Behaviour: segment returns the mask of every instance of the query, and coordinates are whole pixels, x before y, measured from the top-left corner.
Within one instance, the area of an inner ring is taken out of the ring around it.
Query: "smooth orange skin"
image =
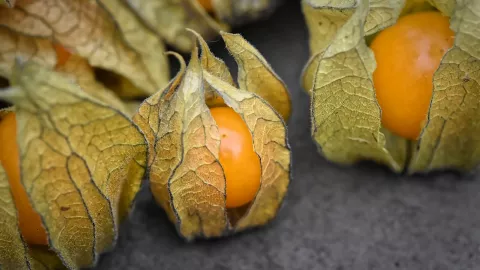
[[[453,46],[454,33],[449,27],[449,19],[438,12],[430,11],[410,14],[400,18],[396,24],[380,32],[371,45],[377,63],[377,67],[373,74],[373,78],[377,99],[382,110],[382,124],[389,130],[398,135],[411,140],[417,139],[425,123],[432,95],[433,86],[432,81],[434,73],[439,66],[441,60],[447,50]]]
[[[0,161],[6,172],[9,181],[10,187],[18,213],[20,230],[26,242],[32,245],[48,245],[47,234],[42,224],[40,216],[33,209],[23,186],[20,182],[20,174],[19,155],[16,140],[16,119],[14,113],[8,113],[0,122]]]
[[[204,9],[208,12],[212,12],[213,10],[212,0],[197,0],[200,4],[200,5],[204,7]]]
[[[219,129],[221,140],[219,156],[219,160],[224,170],[226,181],[226,208],[234,208],[242,206],[252,201],[255,197],[260,185],[261,173],[261,169],[259,157],[254,151],[252,137],[250,132],[246,124],[240,116],[232,109],[228,107],[218,107],[209,109]]]
[[[57,59],[56,67],[60,67],[64,65],[67,62],[71,55],[71,53],[65,49],[62,45],[56,44],[55,43],[54,47],[56,51]]]

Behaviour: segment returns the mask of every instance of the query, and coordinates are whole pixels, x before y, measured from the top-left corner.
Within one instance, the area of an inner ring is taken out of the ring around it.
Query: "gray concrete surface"
[[[384,168],[373,164],[363,164],[352,167],[342,167],[328,162],[317,153],[309,133],[309,98],[300,90],[299,79],[302,68],[308,57],[307,33],[298,1],[288,0],[288,4],[280,9],[271,19],[237,30],[257,47],[289,86],[292,95],[294,111],[290,124],[289,136],[293,154],[293,178],[286,201],[276,220],[267,227],[220,240],[204,241],[188,244],[180,239],[162,211],[155,203],[147,188],[140,193],[136,207],[129,220],[122,227],[118,245],[112,253],[103,256],[97,269],[118,269],[207,270],[220,269],[251,270],[268,269],[307,270],[311,269],[358,270],[368,269],[453,270],[480,269],[480,178],[474,175],[462,176],[450,173],[440,173],[424,177],[407,177],[395,175]],[[224,49],[224,44],[219,40],[210,43],[214,52],[234,67],[233,61]]]

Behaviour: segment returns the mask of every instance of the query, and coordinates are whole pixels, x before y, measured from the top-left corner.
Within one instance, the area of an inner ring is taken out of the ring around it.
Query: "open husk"
[[[181,236],[187,239],[218,237],[265,224],[274,218],[284,198],[290,179],[291,156],[287,140],[287,131],[282,116],[271,107],[268,102],[255,93],[236,87],[224,62],[212,55],[204,40],[197,34],[202,50],[202,54],[199,60],[197,47],[194,48],[189,65],[185,67],[183,59],[179,58],[182,69],[166,88],[146,100],[141,106],[138,113],[133,119],[146,135],[150,151],[148,171],[152,193],[157,201],[165,210]],[[222,167],[218,160],[220,141],[218,128],[210,113],[208,105],[218,96],[221,100],[215,106],[228,106],[237,112],[245,122],[252,135],[254,149],[260,159],[262,171],[261,186],[254,200],[246,206],[236,209],[227,209],[225,205],[226,193],[225,178]],[[224,39],[234,38],[243,45],[245,41],[240,36],[223,33]],[[266,77],[267,81],[254,80],[249,84],[270,84],[274,77]],[[276,90],[279,95],[286,95],[286,88]],[[271,70],[263,61],[258,61],[263,68]],[[278,79],[274,85],[284,85]],[[235,55],[231,47],[226,47]]]
[[[327,159],[343,164],[351,164],[361,160],[372,160],[386,165],[396,172],[423,173],[435,170],[452,169],[462,171],[468,171],[476,167],[480,161],[480,126],[476,124],[480,118],[479,102],[480,84],[480,2],[475,0],[431,0],[431,5],[450,18],[450,27],[455,33],[455,43],[443,58],[433,78],[433,95],[426,123],[418,141],[407,141],[383,129],[381,123],[381,111],[375,96],[372,78],[376,65],[373,53],[367,46],[366,39],[390,25],[394,24],[401,13],[405,3],[401,0],[370,0],[334,2],[321,0],[302,0],[303,10],[310,33],[311,58],[304,70],[302,81],[303,88],[311,93],[312,135],[320,150]]]

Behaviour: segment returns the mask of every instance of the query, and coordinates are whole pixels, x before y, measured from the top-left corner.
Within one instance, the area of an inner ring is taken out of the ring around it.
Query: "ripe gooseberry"
[[[260,161],[258,155],[254,152],[252,137],[250,132],[246,124],[240,116],[232,109],[228,107],[218,107],[209,109],[218,126],[221,139],[219,156],[219,160],[224,170],[226,181],[226,208],[232,208],[239,207],[251,202],[254,198],[260,186],[261,170]]]
[[[62,66],[67,62],[71,55],[72,54],[61,45],[57,44],[54,45],[54,46],[56,53],[57,58],[57,62],[56,66],[58,67]]]
[[[14,113],[8,113],[0,122],[0,162],[5,170],[8,178],[10,187],[18,213],[19,225],[22,235],[27,243],[33,245],[47,245],[47,234],[42,224],[41,217],[34,211],[24,188],[20,181],[20,174],[19,155],[16,140],[16,119]]]
[[[380,32],[371,45],[377,63],[377,67],[373,74],[373,78],[377,99],[382,110],[382,125],[397,135],[412,140],[417,139],[425,123],[432,95],[433,83],[433,76],[439,65],[442,58],[448,49],[452,47],[454,39],[454,33],[449,27],[449,19],[438,12],[431,11],[410,14],[400,18],[396,24]]]
[[[28,244],[35,245],[48,245],[47,233],[42,224],[41,218],[38,213],[34,210],[30,202],[27,194],[23,186],[20,181],[20,174],[19,155],[16,140],[16,118],[14,112],[7,114],[0,122],[0,162],[5,170],[8,178],[10,187],[17,211],[18,211],[19,226],[23,237]],[[71,55],[63,46],[56,44],[54,46],[57,58],[57,67],[64,65],[68,60]]]

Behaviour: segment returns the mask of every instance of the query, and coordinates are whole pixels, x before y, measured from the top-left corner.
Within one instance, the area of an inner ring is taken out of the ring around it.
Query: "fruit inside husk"
[[[16,141],[16,121],[14,112],[10,112],[2,119],[0,119],[0,163],[6,171],[12,193],[18,213],[19,223],[21,233],[27,243],[33,245],[48,245],[47,234],[42,224],[41,218],[35,210],[33,209],[23,185],[20,181],[20,169],[18,149]]]
[[[108,92],[108,98],[101,100],[109,104],[114,94],[116,99],[122,98],[129,99],[146,97],[168,83],[169,73],[168,63],[164,54],[164,46],[161,36],[149,29],[126,3],[119,3],[107,0],[97,1],[81,1],[77,0],[49,3],[45,0],[17,1],[11,8],[1,7],[2,17],[1,23],[4,28],[0,29],[0,37],[3,46],[0,50],[2,55],[0,71],[3,76],[9,77],[15,56],[27,60],[33,59],[46,67],[58,68],[66,64],[67,68],[61,68],[61,72],[68,74],[83,87],[88,86],[85,91],[96,93],[95,98],[101,96],[103,92]],[[128,81],[128,84],[116,84],[117,88],[103,87],[99,82],[90,77],[96,67],[108,71],[120,80]],[[70,10],[52,17],[51,10]],[[31,23],[25,24],[18,24],[18,16]],[[71,20],[72,16],[82,18],[81,20]],[[82,16],[84,10],[88,10],[88,16]],[[93,82],[97,83],[97,89],[93,89]]]
[[[234,81],[225,63],[213,55],[204,39],[197,32],[191,31],[196,36],[200,46],[193,49],[188,67],[180,55],[173,53],[181,63],[179,72],[169,85],[144,101],[133,120],[144,133],[150,150],[148,168],[151,192],[159,205],[166,211],[169,218],[175,225],[180,236],[187,240],[202,238],[220,237],[264,225],[275,217],[285,195],[290,179],[290,154],[283,114],[288,118],[290,111],[290,102],[288,90],[258,51],[239,34],[221,33],[229,51],[237,61],[239,70],[238,82]]]
[[[417,173],[445,170],[470,171],[480,163],[479,125],[475,125],[479,114],[479,54],[480,30],[479,1],[430,0],[428,4],[423,1],[407,1],[407,12],[403,0],[383,1],[361,0],[350,2],[319,0],[303,0],[303,9],[309,30],[311,56],[304,70],[302,83],[304,88],[311,93],[312,136],[319,147],[321,154],[331,161],[342,164],[353,164],[363,160],[369,160],[386,165],[396,172]]]
[[[253,148],[253,144],[250,131],[241,117],[232,109],[228,107],[218,107],[209,109],[219,129],[220,137],[220,141],[219,160],[224,172],[226,181],[226,208],[233,208],[240,207],[252,201],[257,193],[260,185],[261,171],[259,159]]]
[[[54,46],[57,58],[56,68],[57,66],[57,68],[62,66],[66,64],[72,54],[65,48],[62,45],[56,44]]]
[[[449,18],[436,11],[429,11],[410,14],[400,18],[394,25],[380,32],[370,46],[374,53],[377,66],[373,74],[373,79],[377,100],[382,110],[382,125],[394,133],[409,140],[417,140],[425,123],[432,96],[433,82],[433,76],[447,50],[452,47],[454,39],[454,33],[449,27]]]
[[[16,246],[11,249],[0,245],[0,264],[7,269],[24,269],[20,264],[32,264],[35,260],[49,269],[59,269],[51,265],[58,265],[58,259],[68,270],[93,267],[101,254],[113,248],[120,223],[129,211],[142,182],[146,164],[146,144],[144,136],[126,115],[89,95],[67,76],[32,61],[25,62],[17,61],[10,80],[11,86],[0,90],[0,98],[13,105],[10,109],[0,110],[0,199],[5,205],[0,212],[0,222],[1,241],[9,241]],[[45,251],[38,257],[38,249]],[[4,266],[11,261],[15,266]],[[6,261],[15,256],[16,260]]]

